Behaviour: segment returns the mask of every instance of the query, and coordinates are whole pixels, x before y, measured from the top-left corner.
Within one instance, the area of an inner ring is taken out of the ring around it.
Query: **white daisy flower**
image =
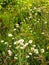
[[[36,10],[37,8],[35,6],[33,10]]]
[[[14,45],[17,43],[15,40]]]
[[[29,40],[30,45],[33,41],[31,40]]]
[[[33,47],[36,47],[36,45],[33,45]]]
[[[20,47],[20,49],[24,49],[24,47]]]
[[[10,56],[12,55],[12,51],[10,50],[8,50],[9,57]]]
[[[34,49],[34,53],[36,54],[39,54],[38,49]]]
[[[5,42],[3,41],[5,40],[1,40],[1,43]]]
[[[16,27],[19,27],[19,24],[16,24]]]
[[[31,56],[27,55],[26,58],[29,58]]]
[[[35,48],[33,47],[31,47],[31,51],[34,51]]]
[[[19,41],[18,39],[18,43],[23,43],[24,41],[24,39],[20,39]]]
[[[44,53],[46,51],[43,49],[41,49],[41,53]]]
[[[47,24],[47,21],[43,22],[46,24]]]
[[[15,56],[14,59],[17,60],[19,58]]]
[[[17,28],[12,29],[15,31],[16,29]]]
[[[43,34],[44,34],[44,32],[40,33]]]
[[[5,44],[9,43],[7,42],[3,43]]]
[[[32,55],[31,51],[29,54],[30,55]]]
[[[12,34],[8,34],[8,37],[12,37],[13,35]]]

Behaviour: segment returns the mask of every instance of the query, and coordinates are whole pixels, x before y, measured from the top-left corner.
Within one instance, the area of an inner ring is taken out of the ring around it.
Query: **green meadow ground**
[[[38,1],[34,0],[0,0],[0,65],[49,65],[49,1],[47,0],[36,0]]]

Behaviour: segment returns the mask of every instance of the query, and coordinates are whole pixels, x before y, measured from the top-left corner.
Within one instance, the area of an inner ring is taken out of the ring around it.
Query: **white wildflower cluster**
[[[31,45],[30,49],[31,50],[26,52],[29,54],[26,54],[26,58],[28,58],[34,54],[32,53],[39,54],[39,49],[38,50],[36,44],[33,44],[33,40],[31,39],[25,42],[25,40],[23,39],[18,39],[20,40],[15,40],[13,43],[15,47],[15,49],[20,50],[29,49],[29,45]],[[8,51],[7,51],[9,56],[12,56],[12,52],[10,48]],[[14,56],[15,61],[16,60],[18,59],[17,54],[14,55]],[[42,53],[44,53],[45,50],[42,48],[40,51]],[[5,44],[9,43],[10,42],[6,42],[3,40],[0,41],[3,42]],[[12,46],[10,43],[8,47],[11,48]],[[10,34],[8,35],[13,38],[12,36],[14,35]]]
[[[13,43],[16,44],[17,44],[17,45],[16,49],[20,48],[21,49],[25,49],[29,44],[33,44],[31,43],[34,41],[30,40],[27,42],[24,41],[24,39],[21,39]]]
[[[23,44],[20,48],[21,49],[25,49],[28,45],[28,43]]]
[[[39,53],[38,49],[34,49],[34,53],[36,54],[40,54]]]
[[[10,56],[12,55],[12,51],[10,50],[8,50],[9,57]]]
[[[30,50],[26,56],[27,59],[31,57],[29,56],[32,56],[34,52],[36,55],[39,55],[39,49],[35,48],[37,46],[35,45],[34,44],[32,48],[31,46],[31,52]],[[40,52],[43,53],[46,51],[42,48],[41,50],[40,48]]]
[[[31,52],[32,50],[35,54],[39,54],[38,48],[37,50],[35,47],[31,47]]]
[[[31,51],[36,54],[39,54],[39,49],[36,48],[36,45],[34,45],[31,47]],[[40,52],[43,53],[46,51],[44,49],[40,49]]]

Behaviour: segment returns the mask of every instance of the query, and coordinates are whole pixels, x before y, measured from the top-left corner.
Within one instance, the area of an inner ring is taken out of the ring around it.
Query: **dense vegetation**
[[[49,1],[47,0],[0,0],[0,65],[49,65]]]

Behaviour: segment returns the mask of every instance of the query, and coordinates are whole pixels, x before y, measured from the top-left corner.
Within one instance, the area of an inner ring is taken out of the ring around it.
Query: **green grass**
[[[49,1],[47,0],[37,0],[39,1],[33,0],[0,0],[0,65],[48,65],[49,63]]]

